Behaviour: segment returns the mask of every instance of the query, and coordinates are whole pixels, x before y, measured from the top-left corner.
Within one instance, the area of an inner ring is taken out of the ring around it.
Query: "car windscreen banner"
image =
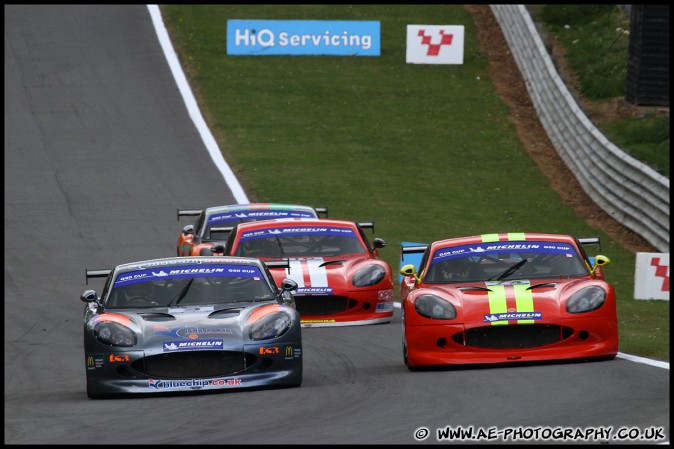
[[[559,242],[549,242],[527,241],[518,242],[514,241],[500,242],[480,243],[442,248],[436,251],[432,260],[436,262],[450,259],[474,256],[479,256],[483,254],[495,255],[502,254],[525,254],[529,253],[534,254],[561,254],[570,257],[574,257],[576,253],[572,246],[568,244]]]
[[[380,56],[380,21],[340,21],[318,20],[234,20],[227,20],[227,54],[256,56],[273,55],[323,55],[346,56]]]
[[[165,267],[154,269],[149,269],[126,272],[120,274],[115,281],[114,288],[141,282],[160,280],[167,280],[181,278],[226,277],[249,278],[263,278],[258,267],[245,265],[226,265],[226,266],[214,264],[210,265],[190,265],[174,267]]]
[[[245,232],[241,234],[240,241],[244,241],[264,238],[275,237],[298,236],[335,236],[350,237],[357,238],[354,230],[350,228],[313,226],[296,226],[292,227],[279,227],[256,230]]]
[[[286,218],[316,218],[316,215],[308,211],[281,210],[279,209],[269,209],[265,210],[255,210],[219,213],[215,213],[208,218],[208,225],[232,222],[249,221]]]

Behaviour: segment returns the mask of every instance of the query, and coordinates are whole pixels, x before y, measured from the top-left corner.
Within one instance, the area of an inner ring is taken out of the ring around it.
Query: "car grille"
[[[136,360],[131,367],[136,371],[151,377],[172,378],[204,378],[228,375],[241,371],[255,363],[258,359],[253,355],[239,352],[211,350],[207,351],[189,351],[155,355]]]
[[[456,334],[452,337],[455,342],[467,346],[490,349],[522,349],[539,347],[559,342],[569,337],[573,334],[573,329],[567,327],[555,325],[533,325],[514,325],[488,326],[466,330],[465,332]]]
[[[358,302],[343,296],[317,295],[315,296],[295,296],[296,309],[297,309],[301,316],[312,315],[329,315],[345,311],[356,306]]]

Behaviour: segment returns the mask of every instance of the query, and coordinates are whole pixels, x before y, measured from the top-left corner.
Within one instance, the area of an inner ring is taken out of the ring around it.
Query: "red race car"
[[[204,210],[186,209],[177,209],[177,219],[186,216],[197,216],[195,224],[185,226],[178,237],[177,250],[177,256],[188,256],[211,255],[208,249],[212,247],[214,243],[219,241],[224,242],[227,238],[229,231],[234,224],[242,222],[284,218],[317,218],[321,215],[327,217],[328,210],[324,207],[316,208],[302,205],[267,203],[252,203],[211,207]]]
[[[403,327],[403,359],[409,369],[438,365],[498,363],[595,358],[614,358],[618,351],[618,329],[614,286],[604,280],[603,268],[611,261],[605,256],[588,257],[585,246],[600,243],[598,238],[577,239],[567,235],[536,233],[501,233],[441,240],[428,245],[402,246],[401,291]],[[423,253],[418,266],[406,262],[405,257]]]
[[[384,240],[375,237],[371,245],[365,235],[363,228],[374,228],[374,224],[332,219],[281,219],[243,223],[234,226],[225,245],[217,245],[212,248],[213,253],[252,257],[267,261],[277,259],[289,259],[290,268],[271,268],[272,273],[277,283],[288,277],[298,283],[298,289],[293,292],[303,327],[361,325],[391,322],[393,315],[394,303],[392,270],[388,263],[379,258],[378,250],[386,245]]]

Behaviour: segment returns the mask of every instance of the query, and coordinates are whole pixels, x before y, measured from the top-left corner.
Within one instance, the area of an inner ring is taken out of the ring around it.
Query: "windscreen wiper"
[[[528,259],[524,259],[512,266],[507,269],[499,275],[490,277],[488,280],[489,281],[493,280],[495,276],[497,281],[499,281],[507,277],[515,272],[521,267],[528,261]]]
[[[172,302],[168,304],[170,305],[176,305],[182,301],[186,295],[191,285],[194,280],[194,278],[193,278],[188,281],[188,282],[183,288],[180,292],[175,301],[176,302],[170,301]]]

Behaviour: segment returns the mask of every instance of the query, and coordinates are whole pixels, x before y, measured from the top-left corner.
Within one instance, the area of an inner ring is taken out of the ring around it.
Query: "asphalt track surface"
[[[663,428],[669,441],[669,370],[620,358],[610,361],[409,372],[402,362],[399,308],[393,322],[385,325],[304,329],[304,383],[298,388],[91,401],[86,395],[80,294],[87,288],[102,288],[95,282],[85,285],[84,268],[109,268],[119,263],[175,255],[176,238],[184,222],[176,222],[176,208],[198,208],[235,202],[222,176],[215,168],[188,114],[163,54],[146,5],[88,6],[5,6],[5,444],[163,444],[417,443],[414,432],[425,427],[430,433],[423,443],[437,443],[437,429],[451,428],[569,428],[586,430],[599,427]]]

